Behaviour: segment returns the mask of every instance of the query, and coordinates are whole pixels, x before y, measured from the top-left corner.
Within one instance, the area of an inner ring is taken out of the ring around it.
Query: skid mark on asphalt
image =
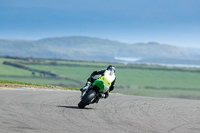
[[[50,133],[61,132],[71,132],[78,133],[82,132],[111,133],[109,132],[120,133],[124,132],[128,133],[199,133],[200,129],[200,100],[190,100],[157,98],[143,97],[124,95],[112,94],[106,99],[101,99],[98,104],[89,105],[84,109],[78,109],[78,103],[80,100],[80,92],[64,91],[66,92],[58,91],[43,91],[28,91],[12,91],[12,89],[23,89],[21,88],[14,88],[4,89],[0,86],[0,132],[14,132],[18,133],[25,132],[33,133],[38,132]]]

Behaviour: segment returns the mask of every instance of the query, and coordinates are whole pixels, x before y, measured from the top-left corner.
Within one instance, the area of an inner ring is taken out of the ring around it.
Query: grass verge
[[[54,89],[69,90],[79,90],[75,88],[70,88],[57,86],[47,85],[36,84],[24,82],[11,81],[5,80],[0,80],[0,87],[23,87],[32,88],[36,88],[45,89],[43,88],[48,89]]]

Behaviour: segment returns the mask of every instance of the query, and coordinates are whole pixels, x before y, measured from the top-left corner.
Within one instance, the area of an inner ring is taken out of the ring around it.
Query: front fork
[[[87,89],[83,90],[82,91],[81,98],[85,96],[84,95],[91,89],[91,84]]]
[[[82,92],[81,97],[82,99],[85,94],[86,94],[87,90],[86,90]]]

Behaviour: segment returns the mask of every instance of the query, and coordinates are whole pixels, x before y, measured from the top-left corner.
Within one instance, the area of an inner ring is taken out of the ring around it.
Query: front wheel
[[[96,93],[94,90],[91,90],[87,93],[86,93],[79,103],[78,106],[80,108],[84,108],[87,104],[88,106],[94,97],[95,97]]]

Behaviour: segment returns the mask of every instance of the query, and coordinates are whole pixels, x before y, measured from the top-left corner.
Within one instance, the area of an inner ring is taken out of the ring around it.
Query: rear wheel
[[[95,97],[96,93],[94,90],[90,90],[89,92],[85,94],[85,95],[79,103],[78,106],[79,108],[83,108],[87,105],[89,105],[89,104],[94,97]]]

